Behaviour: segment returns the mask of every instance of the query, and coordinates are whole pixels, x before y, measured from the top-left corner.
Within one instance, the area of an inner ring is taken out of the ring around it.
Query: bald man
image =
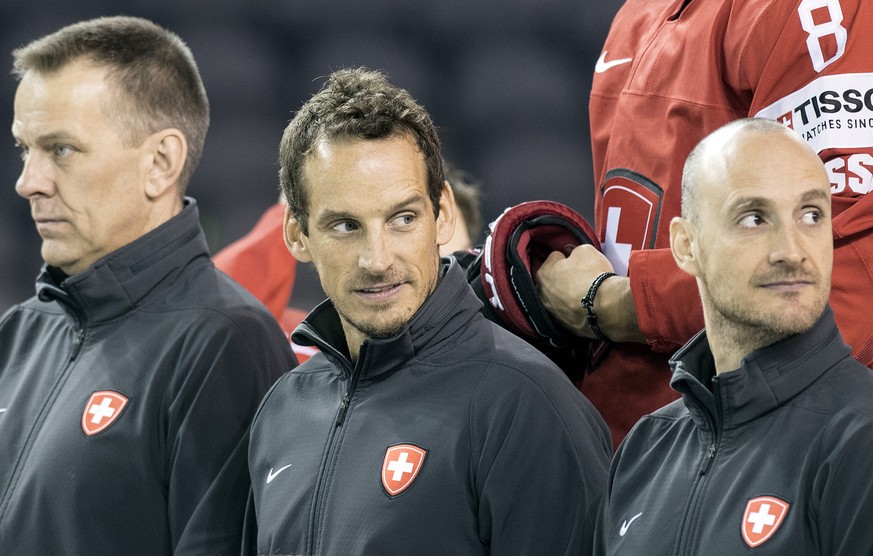
[[[873,554],[873,531],[865,518],[873,514],[873,487],[865,463],[873,449],[873,374],[850,356],[828,305],[833,251],[829,181],[820,159],[795,133],[772,121],[752,118],[733,122],[708,135],[690,154],[683,173],[682,216],[671,220],[671,248],[679,268],[696,278],[703,306],[705,328],[671,358],[672,386],[682,397],[639,422],[624,441],[611,466],[608,489],[597,523],[595,554],[741,554],[753,549],[762,554]]]

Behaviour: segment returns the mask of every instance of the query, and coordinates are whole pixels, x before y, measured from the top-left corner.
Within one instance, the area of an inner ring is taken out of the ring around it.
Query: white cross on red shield
[[[383,488],[390,497],[394,497],[402,493],[413,483],[420,471],[425,461],[427,450],[411,444],[398,444],[387,448],[382,466],[381,481]]]
[[[104,430],[117,420],[128,403],[129,398],[115,391],[109,390],[95,391],[89,399],[85,406],[81,421],[81,425],[84,432],[87,436],[92,436]]]
[[[749,500],[744,513],[741,527],[743,539],[750,548],[754,548],[762,544],[772,537],[783,521],[789,508],[789,503],[772,496],[761,496]]]

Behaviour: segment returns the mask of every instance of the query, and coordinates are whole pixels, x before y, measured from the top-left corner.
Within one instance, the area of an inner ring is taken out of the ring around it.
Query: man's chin
[[[374,331],[371,333],[367,333],[367,337],[374,339],[386,339],[390,338],[394,336],[402,330],[402,327],[396,327],[398,328],[389,329]]]
[[[70,266],[72,262],[69,258],[61,255],[44,245],[41,253],[43,261],[50,266],[64,270],[65,273],[70,274],[67,270]]]
[[[392,321],[374,322],[370,322],[363,324],[361,327],[357,327],[368,337],[374,339],[383,339],[392,337],[399,333],[404,327],[407,321],[396,319]]]
[[[774,313],[772,318],[766,319],[764,325],[781,336],[785,337],[802,333],[812,328],[822,314],[824,307],[819,308],[807,307],[795,307],[780,313]]]
[[[346,314],[337,308],[344,320],[367,338],[376,339],[390,338],[400,332],[408,321],[408,318],[403,318],[386,314],[387,310],[367,315],[361,315],[355,318],[349,318],[351,315]]]

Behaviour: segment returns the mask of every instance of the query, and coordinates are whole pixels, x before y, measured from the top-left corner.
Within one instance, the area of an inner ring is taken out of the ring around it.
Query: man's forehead
[[[375,203],[386,205],[391,205],[416,196],[423,198],[427,196],[427,174],[425,164],[420,152],[405,137],[397,136],[383,139],[369,140],[360,139],[332,142],[320,141],[306,158],[303,169],[304,184],[311,204],[310,211],[315,213],[321,205],[328,207],[339,207],[349,211]]]
[[[41,93],[47,95],[57,93],[58,88],[70,91],[65,97],[72,97],[74,92],[87,98],[97,91],[103,92],[108,83],[107,79],[110,73],[109,67],[98,64],[86,58],[76,58],[57,68],[46,71],[28,70],[22,77],[18,85],[18,92],[26,91],[26,96]]]
[[[348,163],[349,159],[353,159],[358,170],[363,171],[387,164],[393,168],[404,167],[412,172],[426,167],[424,156],[413,137],[408,134],[398,132],[384,137],[376,138],[364,138],[352,136],[320,137],[314,143],[304,162],[304,166],[318,166],[331,165],[340,158]]]
[[[16,111],[11,127],[11,133],[15,140],[27,144],[41,144],[77,142],[82,133],[80,122],[74,119],[65,117],[55,112],[49,111],[34,111],[20,112]]]
[[[105,97],[106,90],[105,69],[86,62],[73,62],[57,70],[46,73],[37,73],[31,70],[24,75],[16,91],[14,106],[13,134],[17,137],[26,133],[39,138],[51,135],[76,135],[75,124],[81,120],[102,116],[101,103],[100,99]]]
[[[828,195],[830,184],[821,160],[803,144],[791,137],[778,133],[747,132],[736,136],[737,141],[725,144],[719,149],[709,149],[706,162],[702,168],[702,184],[708,191],[705,196],[718,197],[758,196],[803,197],[808,191],[821,190],[817,195]]]

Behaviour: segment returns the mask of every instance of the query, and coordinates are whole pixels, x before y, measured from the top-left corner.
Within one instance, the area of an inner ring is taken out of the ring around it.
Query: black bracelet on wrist
[[[604,280],[612,276],[616,276],[615,272],[602,272],[593,281],[586,295],[581,301],[582,306],[587,310],[587,321],[592,331],[598,339],[604,342],[613,343],[603,332],[600,328],[597,321],[597,317],[593,310],[594,299],[598,289]]]

